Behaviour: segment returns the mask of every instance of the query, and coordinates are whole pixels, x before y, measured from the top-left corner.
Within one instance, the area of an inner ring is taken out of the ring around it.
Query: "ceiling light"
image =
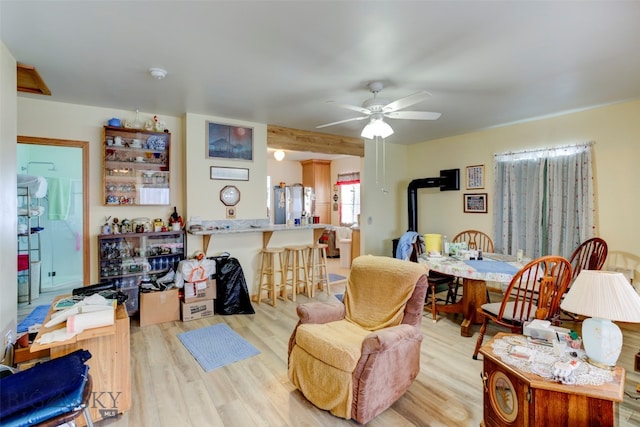
[[[165,78],[167,74],[167,71],[161,68],[150,68],[149,71],[151,76],[159,80],[161,80]]]
[[[273,153],[274,157],[277,161],[281,161],[283,160],[285,156],[285,152],[281,150],[278,150]]]
[[[368,139],[374,139],[374,137],[379,136],[383,138],[386,138],[394,133],[394,132],[390,125],[382,119],[382,115],[377,114],[371,117],[370,122],[366,125],[362,131],[361,136]]]

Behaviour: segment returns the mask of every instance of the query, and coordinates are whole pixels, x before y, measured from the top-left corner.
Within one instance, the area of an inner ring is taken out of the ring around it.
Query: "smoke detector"
[[[151,76],[159,80],[161,80],[165,78],[167,74],[167,71],[161,68],[150,68],[149,71]]]

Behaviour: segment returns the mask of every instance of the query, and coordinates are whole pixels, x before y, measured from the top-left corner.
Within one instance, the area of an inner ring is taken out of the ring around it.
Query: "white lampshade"
[[[590,362],[599,366],[614,367],[622,349],[622,334],[619,328],[610,321],[640,323],[640,297],[622,273],[592,270],[582,270],[575,280],[561,303],[561,308],[565,311],[591,317],[583,322],[582,332],[585,351]]]
[[[382,119],[372,118],[370,122],[364,127],[362,131],[361,136],[368,139],[374,139],[374,137],[379,136],[383,138],[386,138],[394,133],[394,132],[390,125]]]
[[[280,161],[282,161],[283,160],[285,156],[285,152],[281,150],[278,150],[273,153],[275,160]]]

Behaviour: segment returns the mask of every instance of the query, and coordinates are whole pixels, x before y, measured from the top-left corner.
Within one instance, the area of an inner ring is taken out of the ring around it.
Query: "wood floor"
[[[256,315],[215,316],[211,318],[189,322],[174,322],[140,328],[136,319],[132,319],[131,337],[133,409],[118,417],[102,421],[97,425],[117,427],[162,426],[172,427],[179,426],[353,426],[357,423],[340,419],[314,407],[292,386],[287,377],[287,342],[297,319],[295,312],[296,304],[309,301],[305,296],[298,296],[297,303],[279,301],[275,308],[266,303],[254,304]],[[474,326],[475,336],[468,338],[459,336],[461,317],[453,315],[442,316],[436,324],[426,311],[421,325],[424,336],[421,357],[421,372],[407,393],[389,409],[367,425],[376,427],[403,426],[478,426],[482,418],[482,388],[480,377],[482,362],[471,358],[477,336],[478,326]],[[220,323],[226,323],[261,351],[257,356],[205,373],[176,337],[178,333]],[[633,372],[633,356],[640,348],[640,329],[623,327],[625,347],[619,364],[627,369],[627,391],[635,395],[636,384],[640,381],[640,373]],[[619,408],[619,426],[640,426],[640,403],[628,396]],[[335,297],[318,292],[313,300],[328,301]],[[336,262],[331,262],[330,271],[347,276],[347,272],[338,268]],[[344,284],[332,286],[332,293],[343,293]],[[490,327],[486,339],[500,330]]]

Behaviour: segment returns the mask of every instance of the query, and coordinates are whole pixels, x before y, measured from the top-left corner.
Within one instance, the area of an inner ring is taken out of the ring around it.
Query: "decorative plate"
[[[147,149],[164,150],[165,148],[165,142],[161,137],[154,135],[155,136],[150,136],[147,140]]]

